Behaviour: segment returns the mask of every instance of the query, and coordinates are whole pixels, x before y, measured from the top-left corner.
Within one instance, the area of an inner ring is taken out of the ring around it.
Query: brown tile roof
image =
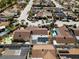
[[[64,36],[71,37],[71,36],[68,30],[65,26],[59,28],[60,33]]]
[[[46,58],[46,55],[50,54],[49,55],[51,54],[52,56],[56,56],[55,53],[56,55],[55,50],[55,48],[51,45],[34,45],[32,49],[32,57],[35,58]]]
[[[29,40],[31,35],[48,35],[48,30],[45,28],[41,28],[33,27],[29,27],[25,29],[18,29],[15,31],[14,31],[13,35],[14,33],[13,39],[16,40],[22,40],[26,41]]]
[[[45,28],[37,28],[32,31],[34,35],[47,35],[48,34],[48,30]]]
[[[70,43],[75,42],[75,38],[70,34],[68,29],[64,26],[59,28],[57,29],[59,29],[59,33],[57,33],[58,35],[56,37],[56,41],[60,43],[60,42],[63,43]]]
[[[48,51],[44,57],[42,58],[45,59],[56,59],[56,55],[55,57],[51,52]]]
[[[32,34],[37,35],[47,35],[48,34],[48,30],[46,28],[42,28],[34,27],[29,27],[25,29],[28,30],[32,32]]]
[[[77,48],[73,48],[75,49],[70,49],[69,52],[69,54],[78,54],[79,56],[79,49]]]
[[[16,40],[22,40],[26,41],[30,39],[30,31],[23,29],[19,29],[21,30],[17,29],[19,30],[14,31],[14,34],[13,39]]]
[[[34,45],[33,48],[33,50],[39,50],[46,49],[51,50],[55,50],[55,48],[51,45]]]
[[[79,48],[73,48],[66,51],[70,52],[68,53],[59,53],[62,55],[79,55]]]

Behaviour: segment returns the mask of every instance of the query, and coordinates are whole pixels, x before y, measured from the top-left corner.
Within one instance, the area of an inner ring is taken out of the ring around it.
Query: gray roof
[[[1,54],[0,59],[26,59],[26,57],[28,54],[30,47],[23,47],[19,48],[21,49],[21,54],[19,55],[10,55],[10,56],[8,55],[4,56],[6,55],[2,55]]]
[[[28,55],[29,49],[31,48],[27,47],[23,47],[21,48],[21,52],[20,56],[24,56]]]
[[[0,59],[25,59],[25,56],[0,56]]]

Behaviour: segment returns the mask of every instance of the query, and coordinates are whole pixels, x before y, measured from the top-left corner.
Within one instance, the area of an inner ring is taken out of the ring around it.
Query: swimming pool
[[[57,29],[55,28],[51,30],[51,34],[54,38],[57,34]]]

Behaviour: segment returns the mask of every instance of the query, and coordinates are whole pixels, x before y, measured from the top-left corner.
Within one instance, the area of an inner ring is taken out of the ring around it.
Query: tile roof
[[[26,41],[29,40],[31,35],[48,35],[48,30],[46,28],[42,28],[32,27],[28,27],[25,29],[19,29],[15,31],[14,32],[13,39],[16,40],[22,40]]]
[[[44,49],[53,50],[51,49],[55,50],[55,48],[51,45],[34,45],[33,48],[33,50],[40,50]]]
[[[59,28],[58,27],[59,33],[58,32],[56,37],[55,37],[57,42],[66,43],[71,43],[75,42],[75,38],[70,34],[68,29],[64,26]]]
[[[32,49],[32,58],[48,58],[45,56],[50,55],[50,58],[52,54],[52,58],[54,56],[56,56],[55,49],[52,45],[34,45]]]
[[[77,48],[73,48],[75,49],[70,49],[69,52],[69,54],[78,54],[79,56],[79,49]]]
[[[48,51],[44,57],[42,58],[45,59],[56,59],[56,56],[52,55],[52,53]]]
[[[22,30],[24,29],[20,30],[18,30],[14,31],[14,37],[13,35],[14,40],[22,40],[26,41],[30,39],[30,31],[28,30],[24,30],[26,29]]]
[[[48,33],[48,32],[47,28],[43,28],[33,27],[29,27],[25,29],[31,31],[33,35],[47,35]]]

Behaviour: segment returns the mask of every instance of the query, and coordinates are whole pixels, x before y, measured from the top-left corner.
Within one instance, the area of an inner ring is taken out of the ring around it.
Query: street
[[[26,21],[24,23],[25,25],[27,21],[28,25],[29,26],[33,26],[44,25],[51,24],[49,23],[44,23],[43,25],[42,20],[40,20],[36,22],[32,23],[31,21],[27,20],[27,19],[29,15],[29,11],[30,11],[33,4],[33,0],[30,0],[29,3],[22,12],[20,16],[17,20],[19,20],[20,25],[21,24],[21,20],[22,20]]]
[[[17,20],[19,20],[19,24],[21,21],[22,20],[24,20],[28,22],[28,23],[31,22],[27,20],[28,16],[29,16],[28,12],[29,12],[32,6],[33,2],[33,0],[30,0],[29,3],[22,12],[20,16]]]

